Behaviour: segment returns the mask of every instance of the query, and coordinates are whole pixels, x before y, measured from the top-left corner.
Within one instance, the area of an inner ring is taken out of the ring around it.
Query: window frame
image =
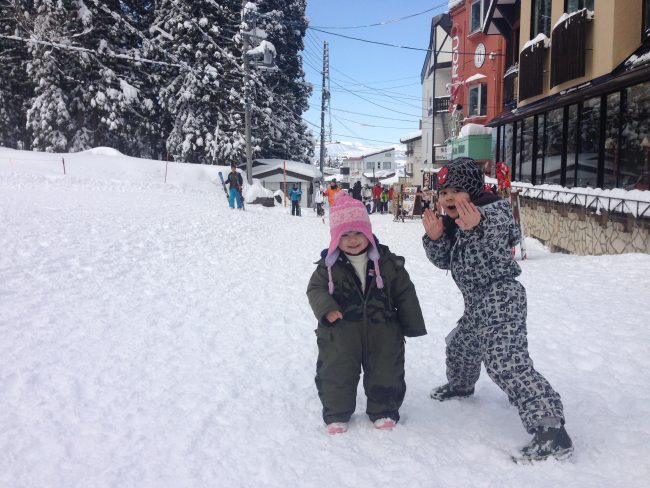
[[[485,9],[484,0],[472,0],[470,7],[469,23],[470,31],[470,35],[479,31],[480,31],[483,25],[485,13]],[[474,7],[478,4],[479,6],[479,17],[480,15],[479,25],[475,27],[472,26],[473,20],[473,15]]]
[[[650,42],[650,0],[643,0],[642,6],[643,10],[643,17],[641,20],[641,42],[646,43]]]
[[[551,23],[552,7],[552,0],[531,0],[531,7],[530,30],[530,40],[534,39],[538,35],[541,33],[550,38],[552,27]],[[544,2],[544,4],[548,4],[549,8],[548,32],[537,31],[537,27],[535,24],[535,13],[541,3],[539,2]]]
[[[487,97],[488,83],[477,83],[477,84],[469,86],[468,91],[468,104],[467,102],[468,112],[467,117],[483,117],[487,116]],[[471,96],[472,91],[478,89],[477,106],[479,110],[479,113],[472,113]],[[481,107],[483,104],[483,98],[485,98],[485,113],[480,113]]]
[[[564,0],[564,12],[568,14],[579,11],[583,9],[594,10],[595,8],[595,1],[597,0],[592,0],[594,3],[594,7],[590,8],[585,4],[590,0],[578,0],[579,4],[579,6],[575,9],[568,11],[569,5],[568,5],[570,0]]]

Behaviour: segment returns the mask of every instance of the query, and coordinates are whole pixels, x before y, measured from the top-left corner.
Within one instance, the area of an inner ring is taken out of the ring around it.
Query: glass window
[[[535,136],[536,138],[536,151],[535,164],[533,168],[533,180],[534,184],[541,184],[543,181],[543,174],[544,154],[546,131],[545,132],[546,114],[540,114],[536,116],[537,118],[537,127]]]
[[[576,172],[576,181],[575,185],[581,187],[597,187],[597,181],[600,135],[600,97],[587,100],[582,103],[580,114],[580,128],[579,135],[580,141]]]
[[[584,9],[585,8],[592,11],[594,10],[594,0],[565,0],[565,12],[569,13]]]
[[[504,138],[503,150],[502,160],[506,162],[512,173],[513,167],[513,145],[514,141],[513,136],[513,124],[507,124],[504,128],[504,133],[503,140]]]
[[[576,161],[578,149],[578,109],[577,105],[571,105],[568,109],[568,113],[566,114],[567,132],[566,168],[566,175],[565,186],[570,187],[576,186]]]
[[[619,139],[620,129],[620,103],[621,99],[620,92],[608,95],[607,100],[607,113],[605,127],[604,154],[604,171],[603,188],[615,188],[617,185],[617,177],[619,173],[619,155],[620,143]]]
[[[533,152],[534,126],[534,117],[528,117],[520,122],[521,128],[521,155],[519,165],[519,170],[518,181],[525,182],[532,182],[532,164]]]
[[[487,114],[487,84],[479,84],[470,87],[468,95],[469,99],[468,106],[468,117],[477,116],[483,116]]]
[[[515,135],[515,148],[513,164],[513,169],[511,177],[511,181],[520,181],[519,169],[519,164],[521,159],[520,152],[522,138],[523,120],[515,123],[515,127],[514,131]]]
[[[471,5],[470,24],[470,33],[477,31],[481,28],[483,20],[483,0],[473,0]]]
[[[564,111],[563,107],[547,112],[545,134],[544,149],[543,172],[541,178],[542,183],[547,184],[561,184],[561,165],[563,146],[563,133]]]
[[[643,38],[646,39],[650,38],[650,0],[643,0]]]
[[[620,158],[620,179],[619,186],[630,189],[639,189],[646,190],[650,189],[650,132],[649,128],[650,118],[650,81],[625,89],[625,113],[622,119],[622,132]]]
[[[540,33],[550,36],[551,18],[551,4],[552,0],[532,0],[531,31],[531,39],[533,39]]]

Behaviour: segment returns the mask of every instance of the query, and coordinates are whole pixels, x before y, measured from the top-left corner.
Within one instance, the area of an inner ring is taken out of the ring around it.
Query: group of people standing
[[[574,447],[564,427],[565,419],[561,397],[534,367],[528,351],[526,322],[527,304],[525,289],[516,278],[522,272],[510,251],[521,239],[519,227],[515,224],[509,202],[485,191],[482,171],[471,158],[457,158],[438,172],[438,204],[436,209],[425,209],[423,216],[424,233],[422,240],[425,255],[437,268],[449,270],[464,299],[464,313],[446,339],[446,365],[447,383],[431,390],[431,398],[441,402],[473,396],[483,363],[489,376],[517,409],[523,426],[533,437],[512,459],[516,462],[540,461],[548,458],[565,459],[571,456]],[[307,287],[307,297],[318,323],[316,331],[318,351],[315,382],[322,405],[322,415],[328,434],[342,434],[348,430],[350,419],[355,410],[358,382],[362,370],[364,388],[367,399],[366,412],[375,428],[385,430],[393,429],[400,419],[399,411],[405,396],[405,337],[418,337],[427,333],[416,290],[406,270],[404,258],[393,254],[373,233],[366,206],[359,200],[344,194],[331,201],[329,247],[323,251]]]
[[[378,212],[382,214],[389,212],[388,206],[393,197],[393,188],[382,187],[377,181],[372,187],[367,184],[364,187],[359,180],[353,186],[351,192],[353,198],[362,202],[366,208],[369,214]]]

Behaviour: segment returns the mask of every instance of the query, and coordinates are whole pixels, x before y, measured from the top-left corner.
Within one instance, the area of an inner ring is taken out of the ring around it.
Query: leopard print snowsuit
[[[482,217],[478,227],[465,231],[457,227],[451,219],[445,218],[446,231],[440,239],[433,241],[425,233],[423,243],[427,257],[438,268],[451,270],[452,276],[463,295],[465,304],[464,314],[446,339],[446,355],[447,377],[451,386],[463,390],[470,390],[479,378],[482,361],[489,376],[507,395],[510,403],[517,408],[524,427],[531,434],[540,426],[549,426],[564,421],[563,408],[560,397],[542,375],[535,370],[528,352],[526,323],[527,305],[525,289],[515,278],[522,272],[519,266],[512,258],[511,249],[521,238],[519,229],[514,222],[510,206],[504,199],[479,207]]]

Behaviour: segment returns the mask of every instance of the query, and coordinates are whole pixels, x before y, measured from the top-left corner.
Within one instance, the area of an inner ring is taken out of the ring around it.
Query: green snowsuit
[[[308,299],[318,322],[316,333],[319,352],[316,370],[316,384],[323,407],[323,418],[326,424],[334,422],[347,422],[355,411],[357,387],[362,366],[364,373],[363,385],[367,398],[366,412],[372,421],[386,417],[399,421],[399,410],[407,388],[404,379],[404,336],[414,337],[426,334],[424,321],[415,289],[404,266],[404,258],[395,255],[385,246],[379,245],[380,260],[379,265],[384,284],[382,290],[376,287],[373,262],[369,259],[365,295],[361,290],[361,283],[348,259],[343,252],[331,269],[334,286],[333,296],[328,293],[328,274],[323,255],[309,282],[307,290]],[[328,312],[338,310],[343,313],[343,319],[330,324],[325,317]]]

